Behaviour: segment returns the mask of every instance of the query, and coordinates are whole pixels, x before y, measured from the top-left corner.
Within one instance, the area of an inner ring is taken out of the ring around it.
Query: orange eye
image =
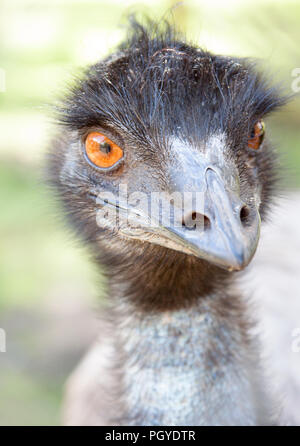
[[[100,168],[106,169],[112,167],[118,163],[122,159],[123,155],[123,150],[117,145],[104,135],[98,132],[92,132],[88,134],[85,143],[85,149],[88,160],[96,166]]]
[[[252,130],[250,138],[248,140],[248,147],[255,150],[258,150],[263,141],[265,132],[265,125],[263,121],[258,121],[254,126]]]

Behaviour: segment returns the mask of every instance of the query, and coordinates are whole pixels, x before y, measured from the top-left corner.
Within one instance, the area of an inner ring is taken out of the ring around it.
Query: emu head
[[[247,265],[255,252],[259,238],[260,224],[271,198],[276,174],[276,158],[265,134],[264,117],[284,102],[276,90],[257,72],[254,64],[246,60],[213,55],[185,42],[168,26],[159,30],[153,26],[144,27],[134,22],[128,38],[113,55],[88,68],[71,89],[60,108],[60,121],[63,125],[63,130],[57,139],[52,155],[50,170],[52,181],[57,185],[70,218],[80,234],[89,241],[94,250],[117,257],[119,253],[133,259],[152,249],[155,256],[165,251],[171,256],[179,255],[230,270],[239,270]]]

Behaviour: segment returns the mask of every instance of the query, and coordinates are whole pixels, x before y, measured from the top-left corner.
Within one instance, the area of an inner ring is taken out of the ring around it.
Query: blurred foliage
[[[15,370],[10,370],[6,372],[1,371],[0,392],[1,396],[0,415],[0,425],[9,426],[19,425],[23,426],[30,425],[38,426],[49,425],[58,425],[60,421],[60,415],[61,385],[56,387],[49,381],[48,383],[40,382],[37,378]]]
[[[57,210],[34,171],[33,172],[26,166],[5,162],[0,167],[0,208],[4,211],[1,215],[1,236],[0,277],[0,308],[17,304],[30,305],[34,302],[41,302],[41,298],[49,293],[52,287],[56,287],[58,283],[62,285],[71,282],[75,288],[83,281],[89,295],[93,292],[88,283],[89,268],[87,259],[82,259],[68,241],[67,234],[60,229],[57,220]]]
[[[187,0],[169,10],[177,1],[158,1],[138,2],[115,0],[1,0],[0,5],[0,71],[5,74],[5,91],[0,93],[0,265],[0,310],[5,311],[12,307],[39,306],[55,292],[63,294],[66,284],[72,284],[73,289],[84,287],[87,295],[95,297],[91,279],[93,272],[87,258],[71,243],[62,225],[57,223],[56,216],[60,212],[43,184],[41,164],[52,133],[46,108],[61,90],[75,68],[95,61],[104,55],[120,41],[125,32],[126,15],[135,11],[158,18],[164,15],[172,20],[194,41],[214,52],[261,58],[264,69],[273,74],[274,81],[281,80],[287,92],[291,92],[292,70],[300,65],[300,1],[245,1]],[[58,411],[61,382],[54,391],[51,383],[45,384],[17,370],[9,373],[0,369],[0,424],[13,424],[14,420],[24,424],[53,424],[58,422]],[[299,124],[300,102],[298,94],[294,101],[272,119],[269,126],[271,136],[281,153],[289,172],[286,176],[288,185],[292,187],[300,186],[300,153]],[[20,394],[25,404],[20,405]]]

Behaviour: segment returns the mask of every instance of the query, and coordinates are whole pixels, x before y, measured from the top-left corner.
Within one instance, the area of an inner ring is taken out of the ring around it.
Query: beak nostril
[[[194,211],[194,212],[183,217],[182,222],[182,226],[186,227],[188,229],[193,230],[197,228],[200,228],[205,230],[209,229],[211,224],[209,219],[207,216],[200,213]]]
[[[249,224],[250,218],[250,210],[248,206],[245,205],[241,207],[240,214],[240,219],[242,224],[245,225]]]
[[[209,229],[210,227],[210,221],[208,217],[204,215],[204,229]]]

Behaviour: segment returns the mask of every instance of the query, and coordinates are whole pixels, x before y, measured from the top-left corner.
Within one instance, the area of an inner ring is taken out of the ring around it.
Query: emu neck
[[[239,298],[224,291],[215,291],[211,294],[190,296],[186,304],[178,308],[170,303],[178,299],[178,288],[170,287],[164,281],[159,282],[154,273],[151,288],[143,279],[151,280],[151,275],[139,275],[139,297],[133,293],[137,290],[137,283],[128,281],[123,288],[123,294],[116,291],[114,310],[116,316],[115,327],[117,348],[122,352],[122,362],[125,411],[122,422],[131,425],[241,425],[256,424],[260,415],[256,405],[257,393],[255,386],[255,358],[246,332],[245,309]],[[155,303],[155,296],[168,304],[151,312],[140,302],[150,299]],[[186,301],[185,292],[182,301]],[[170,293],[164,297],[163,292]]]

